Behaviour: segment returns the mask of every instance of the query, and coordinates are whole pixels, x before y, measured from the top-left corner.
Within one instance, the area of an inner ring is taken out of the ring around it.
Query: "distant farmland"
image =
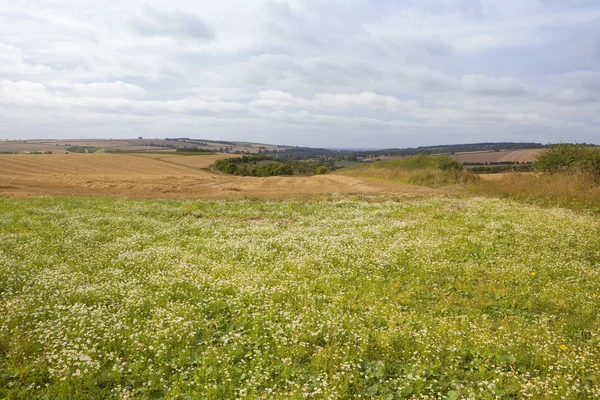
[[[545,150],[541,149],[525,149],[523,150],[508,150],[495,152],[495,151],[461,153],[458,153],[450,156],[457,161],[463,163],[511,163],[520,162],[518,163],[534,162],[539,154]]]
[[[101,149],[108,152],[139,152],[143,151],[162,152],[173,152],[179,147],[196,147],[201,150],[218,152],[222,150],[233,153],[236,151],[245,152],[256,153],[260,150],[286,149],[288,147],[264,144],[241,142],[223,142],[203,140],[187,140],[181,139],[177,140],[167,139],[143,139],[79,139],[57,140],[34,140],[0,141],[0,154],[5,153],[11,153],[50,152],[61,154],[67,153],[69,148],[74,147],[91,147]]]

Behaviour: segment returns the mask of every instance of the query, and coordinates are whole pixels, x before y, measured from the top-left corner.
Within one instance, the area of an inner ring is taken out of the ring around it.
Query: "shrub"
[[[319,166],[316,170],[316,174],[318,175],[327,174],[331,171],[330,170],[327,166]]]
[[[539,155],[537,165],[537,170],[541,172],[551,173],[562,172],[585,172],[590,173],[596,176],[600,176],[600,147],[592,146],[584,144],[560,144],[553,145],[546,151]]]

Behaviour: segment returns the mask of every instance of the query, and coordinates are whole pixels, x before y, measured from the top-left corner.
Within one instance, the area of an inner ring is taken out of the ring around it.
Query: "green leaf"
[[[373,396],[377,394],[378,390],[378,385],[376,384],[374,385],[373,385],[368,388],[367,387],[366,394],[369,396]]]
[[[457,400],[459,395],[458,394],[456,391],[452,390],[447,393],[447,399],[450,400]]]

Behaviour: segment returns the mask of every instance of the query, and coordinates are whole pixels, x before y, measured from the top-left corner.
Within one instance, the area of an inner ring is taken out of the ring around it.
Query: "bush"
[[[575,144],[559,144],[550,146],[548,150],[539,155],[537,165],[537,170],[541,172],[551,173],[564,172],[585,172],[590,173],[596,176],[600,176],[600,147],[592,146],[584,144],[579,145]]]
[[[318,175],[327,174],[331,171],[330,170],[327,166],[319,166],[316,170],[316,174]]]

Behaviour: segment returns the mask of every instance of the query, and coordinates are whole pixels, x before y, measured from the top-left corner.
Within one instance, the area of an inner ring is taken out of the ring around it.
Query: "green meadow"
[[[412,398],[445,399],[586,399],[600,396],[600,219],[584,213],[489,198],[408,200],[382,203],[341,200],[325,202],[218,201],[214,202],[49,197],[33,199],[0,199],[0,399],[352,399],[357,398],[394,399]]]

